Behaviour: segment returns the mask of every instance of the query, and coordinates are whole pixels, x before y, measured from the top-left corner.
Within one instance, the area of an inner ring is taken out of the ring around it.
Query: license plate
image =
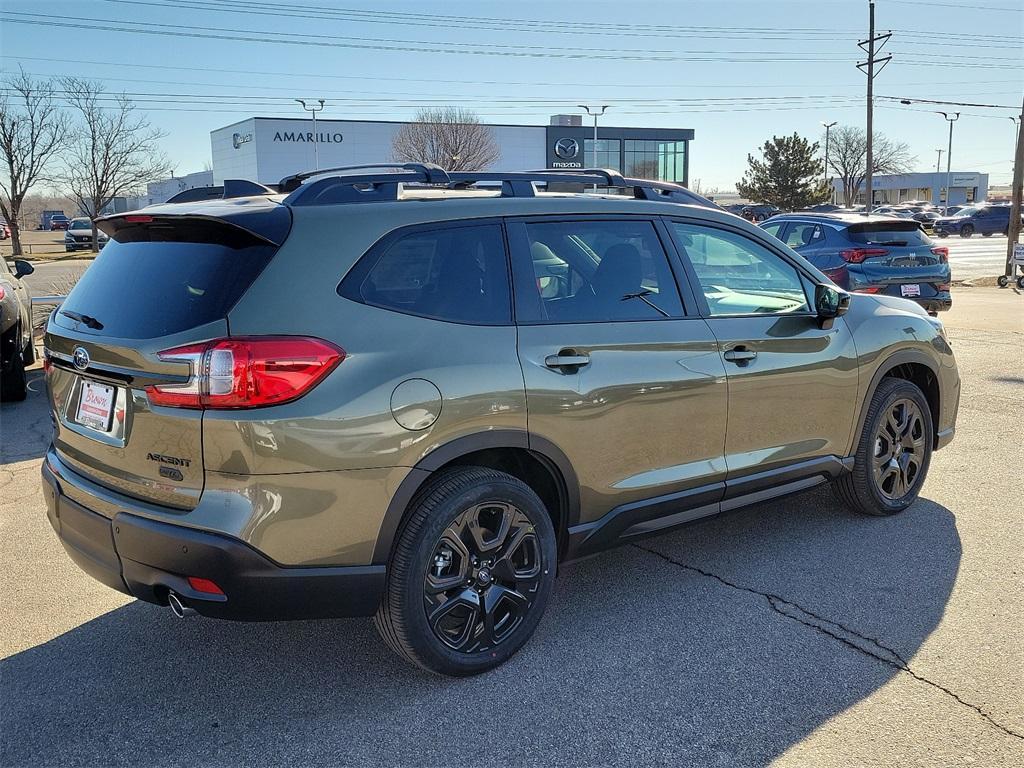
[[[115,387],[84,379],[82,386],[75,421],[79,424],[101,432],[110,432],[115,398]]]
[[[920,284],[906,284],[901,286],[901,295],[904,297],[918,297],[921,295]]]

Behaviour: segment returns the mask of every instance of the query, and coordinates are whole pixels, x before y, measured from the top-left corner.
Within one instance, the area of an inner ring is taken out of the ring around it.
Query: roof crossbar
[[[380,163],[335,167],[303,172],[287,176],[280,181],[278,187],[281,192],[289,193],[299,188],[303,181],[316,176],[343,171],[372,170],[380,170],[391,169],[395,171],[412,171],[423,175],[426,179],[426,183],[437,184],[445,183],[449,181],[447,172],[441,167],[431,163]]]

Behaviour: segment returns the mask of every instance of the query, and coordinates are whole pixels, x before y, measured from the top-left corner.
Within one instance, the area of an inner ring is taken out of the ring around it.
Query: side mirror
[[[831,328],[835,318],[844,315],[848,310],[850,302],[850,294],[832,285],[824,284],[818,284],[815,288],[814,300],[816,313],[819,321],[819,326],[824,329]]]
[[[33,273],[34,272],[34,268],[28,261],[20,259],[14,260],[14,274],[15,278],[19,279]]]

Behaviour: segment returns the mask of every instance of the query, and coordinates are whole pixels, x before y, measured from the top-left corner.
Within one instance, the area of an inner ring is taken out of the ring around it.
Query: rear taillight
[[[5,290],[2,284],[0,284],[0,301],[1,299],[2,301],[6,294]]]
[[[932,247],[931,252],[939,257],[940,263],[948,263],[948,259],[949,249],[943,246],[937,247]]]
[[[868,286],[859,288],[855,291],[856,293],[875,294],[880,292],[884,289],[882,286]]]
[[[840,256],[849,263],[861,263],[867,258],[873,256],[882,256],[888,253],[887,249],[871,248],[857,248],[853,249],[848,249],[840,251]]]
[[[936,292],[946,292],[950,291],[951,287],[951,283],[936,283],[934,285]]]
[[[241,337],[224,339],[165,350],[157,355],[164,361],[189,363],[191,371],[188,381],[182,384],[151,385],[146,387],[147,396],[153,405],[199,409],[232,409],[261,407],[293,401],[308,393],[344,359],[345,351],[324,340],[306,337]]]

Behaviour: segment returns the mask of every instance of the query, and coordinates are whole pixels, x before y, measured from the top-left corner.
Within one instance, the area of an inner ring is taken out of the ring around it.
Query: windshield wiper
[[[651,290],[643,290],[638,292],[625,294],[619,299],[622,301],[637,298],[641,299],[645,303],[666,318],[671,316],[668,313],[650,301],[647,297],[653,293]]]
[[[59,313],[71,319],[81,323],[92,329],[98,330],[102,330],[104,325],[95,318],[91,316],[68,310],[61,310]]]

